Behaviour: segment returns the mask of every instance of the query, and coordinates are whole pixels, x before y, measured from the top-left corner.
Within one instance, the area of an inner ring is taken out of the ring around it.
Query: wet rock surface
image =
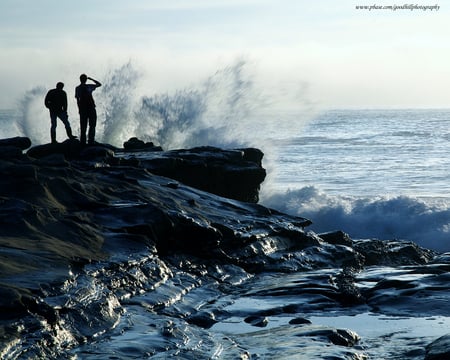
[[[450,335],[444,335],[433,342],[427,346],[425,360],[442,360],[450,358]]]
[[[352,239],[341,231],[323,234],[308,232],[309,220],[284,214],[252,202],[243,202],[189,186],[183,179],[191,170],[218,181],[216,172],[252,172],[248,168],[261,168],[262,155],[257,149],[225,150],[206,148],[173,152],[154,151],[129,153],[109,146],[77,148],[76,140],[62,144],[52,144],[0,161],[3,175],[0,190],[0,353],[4,359],[50,358],[117,359],[142,358],[229,359],[369,359],[445,359],[449,352],[450,312],[448,305],[450,256],[433,252],[409,242]],[[166,171],[183,172],[179,177],[157,176],[158,163]],[[259,187],[261,174],[251,178],[255,191]]]

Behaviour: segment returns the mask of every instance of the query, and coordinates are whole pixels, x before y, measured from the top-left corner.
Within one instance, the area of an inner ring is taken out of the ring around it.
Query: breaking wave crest
[[[326,232],[336,230],[341,230],[348,233],[352,238],[400,239],[413,241],[422,246],[439,251],[450,251],[450,209],[444,201],[440,203],[435,200],[432,204],[430,201],[406,196],[367,198],[359,198],[339,196],[330,196],[311,185],[297,190],[289,190],[284,193],[262,194],[261,201],[265,205],[293,215],[297,215],[311,219],[313,223],[311,230],[318,232]]]

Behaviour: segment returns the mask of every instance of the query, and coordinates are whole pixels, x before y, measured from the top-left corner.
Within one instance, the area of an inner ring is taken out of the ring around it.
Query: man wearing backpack
[[[96,107],[92,94],[92,93],[96,88],[101,86],[101,83],[94,79],[82,74],[80,77],[80,85],[77,86],[75,90],[75,98],[77,99],[77,103],[79,111],[80,119],[80,141],[82,145],[86,144],[86,131],[89,124],[88,139],[88,144],[95,144],[95,130],[97,118]],[[87,80],[91,80],[94,84],[86,84]]]
[[[76,138],[72,134],[71,126],[68,120],[67,107],[67,93],[63,90],[64,86],[63,82],[58,82],[55,89],[49,90],[44,100],[45,106],[50,110],[51,127],[50,131],[51,135],[51,143],[57,143],[56,136],[57,118],[60,118],[64,125],[66,130],[67,135],[70,140]]]

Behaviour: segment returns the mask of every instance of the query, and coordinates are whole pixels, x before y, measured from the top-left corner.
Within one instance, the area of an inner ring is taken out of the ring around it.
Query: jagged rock
[[[136,138],[132,138],[123,144],[128,149],[153,152],[156,154],[145,160],[139,160],[131,158],[120,158],[124,153],[124,149],[119,149],[107,144],[97,144],[83,147],[77,139],[67,140],[62,143],[47,144],[35,146],[28,150],[27,155],[33,158],[42,158],[57,154],[62,154],[68,160],[100,161],[109,165],[118,165],[138,167],[142,167],[157,175],[164,176],[202,190],[225,197],[248,202],[257,203],[259,199],[259,189],[267,174],[261,163],[264,154],[259,150],[253,148],[234,150],[224,150],[213,147],[201,147],[190,149],[164,151],[150,143],[146,143]]]
[[[245,318],[244,321],[249,324],[256,327],[265,327],[267,326],[269,322],[267,318],[266,317],[258,316],[254,316],[252,315]]]
[[[350,347],[354,346],[360,339],[360,336],[356,333],[350,330],[346,329],[313,329],[302,334],[303,336],[318,337],[323,337],[328,338],[329,341],[335,345]]]
[[[318,235],[321,239],[328,243],[336,245],[339,244],[341,245],[352,246],[353,242],[349,236],[349,235],[341,231],[333,231],[335,232],[322,233]]]
[[[256,203],[259,199],[260,184],[264,181],[267,171],[260,165],[263,154],[259,149],[224,150],[212,147],[200,147],[187,150],[176,150],[164,152],[160,156],[142,161],[142,165],[154,174],[165,176],[202,190],[222,196],[243,201]]]
[[[5,146],[9,146],[16,147],[22,150],[25,150],[31,146],[31,140],[27,137],[12,137],[14,138],[0,139],[0,145],[1,147]]]
[[[343,346],[351,347],[355,345],[360,339],[360,337],[356,332],[346,329],[335,329],[337,330],[331,332],[328,336],[328,337],[333,344]]]
[[[102,232],[120,234],[128,240],[131,234],[148,246],[155,246],[160,254],[186,253],[205,258],[225,259],[236,262],[242,256],[244,267],[246,260],[256,255],[262,258],[251,261],[250,266],[264,261],[267,253],[279,248],[309,246],[310,241],[316,244],[316,240],[305,234],[302,228],[311,222],[305,218],[288,216],[270,210],[260,205],[237,202],[190,188],[182,184],[167,187],[168,179],[151,174],[143,167],[124,167],[120,165],[104,167],[86,166],[69,166],[62,154],[58,152],[43,156],[56,147],[50,145],[37,148],[37,152],[43,150],[40,158],[13,163],[0,160],[0,168],[5,176],[1,179],[0,196],[1,203],[0,224],[2,231],[0,246],[8,246],[12,236],[16,245],[22,247],[17,258],[7,253],[8,262],[15,265],[8,270],[15,274],[17,269],[36,271],[44,264],[55,267],[69,260],[60,254],[64,252],[71,259],[97,260],[106,255],[101,249],[105,245]],[[22,264],[23,249],[35,249],[35,245],[42,248],[35,262],[29,255],[26,265]],[[89,159],[99,151],[101,156],[110,154],[108,149],[92,146],[83,151],[96,153],[86,155]],[[113,206],[122,196],[125,203],[132,202],[130,206]],[[58,265],[52,262],[56,254],[60,253]],[[202,152],[197,152],[196,157],[202,158]],[[283,233],[289,233],[289,238],[283,238]],[[257,244],[267,238],[267,244]],[[238,218],[241,213],[247,220]],[[247,229],[242,237],[242,227]]]
[[[1,309],[2,307],[2,312],[1,317],[3,320],[8,319],[14,319],[22,315],[26,314],[27,310],[26,306],[23,303],[23,298],[30,295],[29,292],[23,293],[25,291],[20,292],[12,286],[2,286],[0,289],[0,297],[2,300]],[[1,265],[0,268],[1,271]]]
[[[82,145],[78,139],[68,139],[61,143],[51,143],[34,146],[27,151],[27,155],[33,158],[41,158],[56,154],[62,154],[68,160],[77,160],[81,159],[89,161],[96,160],[100,158],[113,158],[115,151],[120,150],[115,147],[108,144],[96,143],[88,146]]]
[[[79,153],[79,157],[82,159],[88,160],[93,161],[91,160],[103,161],[107,162],[108,160],[112,160],[114,157],[114,151],[110,148],[98,145],[94,146],[89,146],[82,149]]]
[[[209,312],[201,312],[203,311],[191,315],[186,319],[188,323],[193,324],[194,324],[205,329],[208,329],[218,322],[215,318],[214,314]]]
[[[151,142],[145,142],[135,137],[131,137],[128,141],[124,142],[123,146],[126,151],[134,151],[138,150],[153,151],[162,151],[162,149],[160,146],[156,146]]]
[[[69,165],[65,158],[66,157],[62,154],[52,154],[41,158],[37,160],[39,165],[44,166],[67,166]]]
[[[22,157],[23,155],[22,149],[20,147],[10,146],[1,146],[0,149],[0,159],[6,159],[4,160],[13,159],[18,159]]]
[[[236,149],[243,152],[243,159],[246,161],[253,162],[257,164],[258,166],[262,166],[262,159],[264,154],[263,154],[261,150],[254,148],[243,148],[239,149]]]
[[[434,341],[426,347],[426,353],[425,360],[446,360],[450,359],[450,333],[441,337]]]
[[[392,241],[372,239],[370,240],[362,240],[354,241],[353,247],[365,257],[365,266],[375,265],[394,266],[403,265],[422,264],[426,263],[436,255],[432,250],[425,249],[410,241]]]
[[[23,158],[23,151],[31,146],[31,140],[26,137],[13,137],[15,138],[0,139],[0,159],[11,160],[19,159]]]
[[[41,158],[56,154],[63,154],[66,159],[74,159],[79,157],[80,152],[83,148],[80,142],[76,139],[69,139],[61,143],[52,143],[34,146],[27,151],[27,155],[33,158]]]
[[[312,324],[310,320],[303,318],[299,317],[301,318],[295,318],[290,320],[289,323],[291,325],[307,325]]]
[[[0,183],[4,183],[3,188],[14,187],[18,185],[9,179],[13,179],[18,182],[23,182],[24,180],[31,179],[36,180],[36,168],[30,164],[24,163],[15,164],[10,162],[4,161],[0,161],[0,171],[3,176],[0,180]]]

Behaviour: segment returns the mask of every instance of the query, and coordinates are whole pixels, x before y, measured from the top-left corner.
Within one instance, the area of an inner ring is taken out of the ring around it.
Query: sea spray
[[[141,74],[128,62],[128,63],[116,69],[111,70],[102,80],[103,86],[99,89],[98,112],[98,116],[100,120],[97,130],[99,139],[103,142],[114,144],[120,144],[127,140],[127,135],[132,131],[133,125],[130,118],[131,111],[135,97],[135,90]]]
[[[48,111],[44,106],[44,100],[46,92],[45,88],[41,86],[37,86],[25,92],[25,93],[18,103],[18,118],[16,124],[21,136],[29,137],[33,144],[38,144],[50,141],[50,123]]]
[[[17,110],[0,110],[0,139],[2,139],[14,137],[21,133],[18,126],[19,120],[18,122],[19,115]]]
[[[240,58],[235,63],[218,70],[212,75],[188,87],[165,93],[148,94],[138,88],[143,79],[143,73],[130,62],[119,67],[107,70],[105,74],[97,76],[102,85],[94,94],[98,115],[96,140],[121,147],[123,142],[134,136],[146,141],[152,141],[165,149],[184,148],[207,145],[226,148],[252,146],[262,149],[266,154],[275,150],[270,138],[274,131],[280,127],[294,126],[298,131],[306,121],[300,114],[305,111],[302,101],[296,105],[295,110],[299,117],[294,125],[279,112],[279,103],[284,100],[273,88],[269,89],[261,84],[252,64]],[[49,123],[48,112],[43,105],[46,89],[40,85],[26,92],[20,101],[19,110],[21,114],[19,125],[20,135],[30,137],[34,145],[49,142]],[[78,135],[79,125],[77,106],[69,88],[64,90],[68,93],[69,109],[69,117],[74,133]],[[57,131],[63,131],[62,126],[58,126]]]
[[[205,110],[204,98],[200,92],[196,90],[179,90],[172,94],[158,94],[151,97],[143,97],[141,101],[140,106],[134,113],[136,121],[136,132],[140,134],[143,140],[150,140],[162,145],[165,149],[184,147],[189,141],[195,128],[200,122]]]
[[[241,60],[234,64],[218,71],[196,87],[178,90],[171,94],[167,93],[143,97],[135,115],[137,126],[137,133],[152,136],[156,142],[168,149],[206,145],[226,147],[249,145],[256,145],[258,137],[254,134],[262,127],[261,123],[257,126],[256,120],[264,107],[264,102],[263,98],[256,89],[250,75],[246,69],[248,65],[245,61]]]

